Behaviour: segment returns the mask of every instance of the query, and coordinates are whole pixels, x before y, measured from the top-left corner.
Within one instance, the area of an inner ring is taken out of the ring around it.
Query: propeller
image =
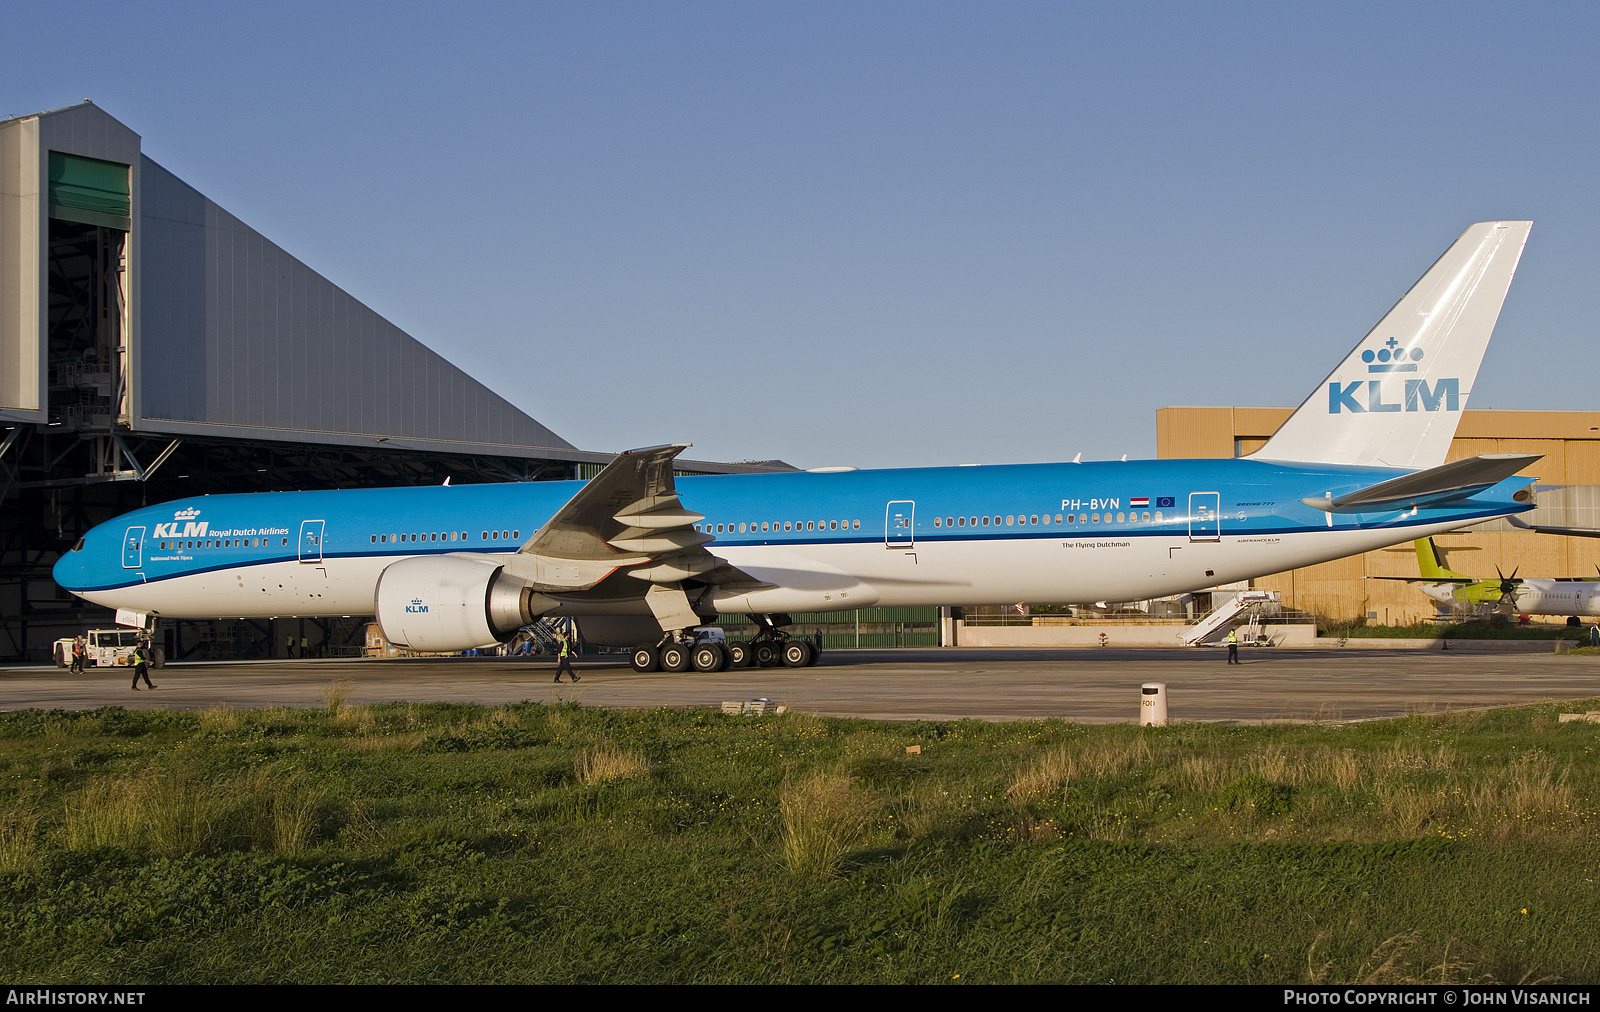
[[[1518,588],[1522,581],[1517,579],[1517,573],[1520,567],[1514,568],[1511,575],[1507,576],[1496,566],[1497,575],[1499,579],[1500,600],[1499,604],[1508,613],[1515,610]]]

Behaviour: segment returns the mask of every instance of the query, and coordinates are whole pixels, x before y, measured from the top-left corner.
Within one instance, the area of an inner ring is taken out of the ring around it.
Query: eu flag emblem
[[[1157,508],[1174,508],[1175,504],[1175,497],[1157,497]]]

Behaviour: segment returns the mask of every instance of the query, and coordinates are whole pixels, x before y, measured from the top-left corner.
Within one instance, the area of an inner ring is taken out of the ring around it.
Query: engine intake
[[[556,602],[536,592],[520,580],[504,575],[502,565],[472,557],[446,555],[404,559],[387,566],[378,579],[374,613],[387,640],[412,649],[434,652],[451,652],[504,642],[545,611],[556,606]]]

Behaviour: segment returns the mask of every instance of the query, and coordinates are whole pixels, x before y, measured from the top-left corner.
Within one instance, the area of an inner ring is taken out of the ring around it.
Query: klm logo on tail
[[[1440,378],[1431,385],[1424,379],[1405,379],[1402,386],[1391,383],[1386,391],[1384,380],[1376,379],[1344,383],[1336,379],[1329,384],[1329,414],[1349,413],[1439,411],[1458,412],[1460,408],[1460,384],[1458,378]],[[1380,349],[1365,349],[1360,355],[1369,373],[1386,374],[1416,372],[1425,353],[1422,348],[1404,348],[1391,336]]]

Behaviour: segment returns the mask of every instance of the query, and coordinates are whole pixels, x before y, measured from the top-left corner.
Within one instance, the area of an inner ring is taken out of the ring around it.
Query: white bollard
[[[1166,684],[1162,682],[1146,682],[1141,685],[1140,716],[1140,726],[1166,726],[1168,718]]]

